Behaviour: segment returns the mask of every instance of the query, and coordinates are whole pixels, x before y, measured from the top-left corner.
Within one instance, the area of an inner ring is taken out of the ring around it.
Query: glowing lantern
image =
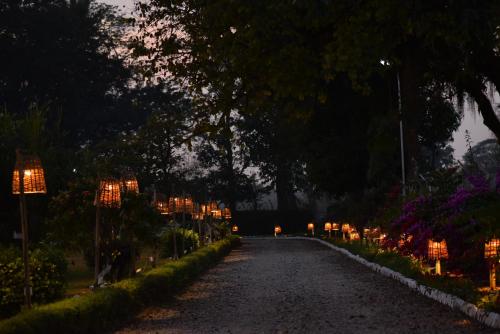
[[[338,231],[339,229],[339,224],[337,223],[332,223],[332,230],[334,231]]]
[[[311,231],[313,237],[314,235],[314,223],[308,223],[307,227],[308,231]]]
[[[489,242],[485,243],[485,255],[484,255],[487,260],[489,260],[489,275],[490,287],[492,290],[496,290],[496,263],[498,256],[498,251],[500,247],[500,239],[491,239]]]
[[[160,214],[165,215],[169,214],[169,212],[168,203],[165,201],[157,201],[156,203],[156,207]]]
[[[279,235],[282,231],[281,227],[278,225],[277,224],[274,228],[274,236],[276,237],[278,233]]]
[[[119,208],[121,205],[120,182],[115,179],[110,178],[106,179],[102,179],[99,184],[99,189],[97,195],[96,206],[102,207],[113,208]]]
[[[446,259],[448,258],[448,254],[446,242],[447,241],[443,240],[440,242],[436,242],[431,239],[429,240],[428,241],[428,258],[431,259],[436,260],[436,274],[439,275],[441,274],[441,265],[440,260],[442,259]]]
[[[27,308],[31,308],[31,300],[32,290],[30,280],[28,241],[28,220],[26,198],[25,194],[44,194],[47,192],[45,182],[43,169],[39,158],[33,155],[24,155],[20,150],[16,150],[16,161],[13,173],[12,181],[12,190],[13,194],[19,194],[21,217],[22,243],[22,249],[24,273],[24,300]]]
[[[349,233],[350,229],[350,228],[349,224],[342,224],[341,227],[342,234],[343,240],[346,240],[346,234]]]
[[[238,226],[237,225],[233,225],[231,230],[232,230],[233,233],[237,233],[239,230]]]
[[[488,259],[495,258],[498,256],[498,251],[500,247],[500,239],[491,239],[489,242],[485,243],[485,252],[484,257]]]
[[[13,173],[12,186],[12,194],[20,194],[20,170],[24,169],[23,186],[24,194],[46,194],[47,192],[44,175],[44,171],[39,158],[33,155],[23,155],[17,159]]]
[[[350,240],[360,240],[360,236],[358,232],[354,231],[353,231],[349,233],[349,236]]]
[[[212,217],[216,219],[221,219],[222,217],[222,210],[220,209],[216,209],[211,211]]]
[[[168,204],[169,208],[169,211],[177,213],[189,213],[193,212],[193,208],[194,204],[192,199],[188,197],[172,197],[174,198],[169,198]]]
[[[223,217],[226,219],[230,219],[232,218],[230,209],[228,208],[224,208],[222,212]]]
[[[368,228],[363,228],[363,234],[364,238],[367,238],[368,237],[370,233],[370,229]]]
[[[137,179],[133,175],[129,175],[123,178],[123,187],[125,191],[125,192],[139,194],[139,187]]]
[[[324,228],[325,231],[328,231],[329,237],[330,238],[331,238],[332,224],[330,222],[326,222]]]

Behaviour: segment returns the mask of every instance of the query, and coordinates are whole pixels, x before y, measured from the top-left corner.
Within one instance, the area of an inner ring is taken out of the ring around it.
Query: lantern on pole
[[[429,238],[428,243],[428,258],[436,261],[436,264],[435,271],[437,275],[441,275],[441,264],[440,260],[443,259],[447,259],[448,257],[447,245],[445,240],[443,240],[439,242],[437,242]]]
[[[100,208],[119,208],[121,205],[120,182],[113,178],[104,178],[99,181],[98,190],[97,188],[94,204],[96,208],[95,242],[94,275],[94,287],[98,287],[99,283],[100,265],[100,257],[101,253],[100,246]]]
[[[360,240],[360,236],[358,232],[354,230],[349,233],[349,239],[352,240]]]
[[[500,247],[500,239],[491,239],[489,242],[485,243],[485,251],[484,258],[488,261],[489,267],[489,277],[490,289],[496,290],[496,263],[498,260],[498,254]]]
[[[137,179],[134,175],[130,174],[128,174],[122,178],[122,185],[125,193],[130,193],[139,194],[139,187]]]
[[[100,180],[98,194],[97,206],[107,208],[120,208],[121,204],[120,182],[118,180],[111,178],[108,178]]]
[[[348,224],[342,224],[341,227],[342,234],[343,240],[346,240],[346,234],[349,233],[350,229],[350,225]]]
[[[231,231],[234,233],[236,233],[240,230],[239,229],[237,225],[233,225],[231,229]]]
[[[26,307],[31,309],[31,301],[32,289],[30,279],[28,245],[28,222],[26,198],[26,194],[46,194],[47,191],[45,182],[44,171],[39,158],[34,155],[24,155],[20,150],[16,150],[16,161],[13,173],[12,184],[12,194],[19,195],[22,238],[22,247],[24,271],[24,298]]]
[[[331,238],[332,224],[330,222],[326,222],[324,228],[325,231],[328,231],[329,238]]]
[[[281,227],[278,225],[277,224],[274,228],[274,236],[277,237],[277,235],[281,233],[282,231]]]
[[[224,219],[228,220],[232,218],[231,211],[230,209],[226,207],[226,208],[223,209],[222,214],[224,218]]]
[[[312,236],[314,237],[314,223],[308,223],[307,228],[308,231],[311,231]]]

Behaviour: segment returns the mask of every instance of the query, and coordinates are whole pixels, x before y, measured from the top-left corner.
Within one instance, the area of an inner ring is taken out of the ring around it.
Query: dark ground
[[[233,251],[223,262],[202,276],[199,280],[170,302],[160,307],[149,308],[117,333],[347,333],[498,333],[499,331],[483,327],[460,313],[426,298],[390,279],[380,275],[336,252],[316,242],[302,240],[270,239],[244,239],[242,247]]]

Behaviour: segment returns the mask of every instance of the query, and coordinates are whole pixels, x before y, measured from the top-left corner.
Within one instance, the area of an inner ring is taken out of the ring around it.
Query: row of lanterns
[[[500,252],[500,239],[495,238],[485,243],[484,252],[484,258],[488,261],[489,267],[489,278],[490,288],[494,291],[496,288],[496,265]],[[435,261],[435,272],[437,275],[441,275],[441,260],[448,259],[449,255],[448,254],[446,240],[436,241],[429,238],[427,248],[427,258]],[[348,224],[341,224],[326,222],[324,225],[324,230],[328,232],[331,238],[331,231],[337,231],[341,230],[343,235],[344,241],[347,233],[349,240],[359,240],[360,238],[359,234],[356,229]],[[364,238],[368,241],[383,241],[387,236],[387,234],[381,232],[380,227],[374,228],[364,228],[363,230]],[[413,237],[412,235],[403,235],[397,245],[401,247],[407,242],[411,241]],[[314,223],[307,223],[307,229],[314,237]]]
[[[206,204],[202,204],[194,203],[192,199],[188,197],[175,197],[167,199],[162,198],[160,193],[155,201],[156,207],[161,214],[166,215],[177,213],[182,213],[191,214],[193,219],[196,220],[203,219],[203,217],[210,217],[217,219],[231,219],[232,217],[230,209],[226,207],[221,209],[216,202],[210,202]]]

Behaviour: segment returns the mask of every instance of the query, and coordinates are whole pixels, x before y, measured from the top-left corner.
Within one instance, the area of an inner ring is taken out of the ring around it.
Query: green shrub
[[[135,278],[124,280],[114,284],[107,288],[103,288],[94,293],[75,298],[71,298],[25,311],[7,320],[0,322],[0,333],[5,334],[68,333],[100,333],[112,328],[124,320],[129,318],[142,307],[150,303],[164,301],[185,286],[200,273],[212,265],[229,252],[232,247],[239,243],[239,239],[234,237],[219,241],[190,254],[177,261],[168,263]]]
[[[48,247],[44,248],[36,249],[30,253],[30,277],[33,290],[32,303],[42,304],[53,301],[63,296],[65,285],[65,278],[67,269],[67,265],[64,254],[60,251]],[[0,317],[4,317],[19,312],[24,302],[24,268],[22,258],[20,251],[14,248],[0,249]]]
[[[199,239],[198,234],[191,230],[179,228],[175,230],[177,252],[180,256],[182,252],[182,239],[184,239],[184,250],[189,253],[195,250],[199,247]],[[161,240],[160,257],[164,258],[168,258],[172,257],[174,252],[173,241],[173,236],[174,230],[170,229],[162,233]]]

